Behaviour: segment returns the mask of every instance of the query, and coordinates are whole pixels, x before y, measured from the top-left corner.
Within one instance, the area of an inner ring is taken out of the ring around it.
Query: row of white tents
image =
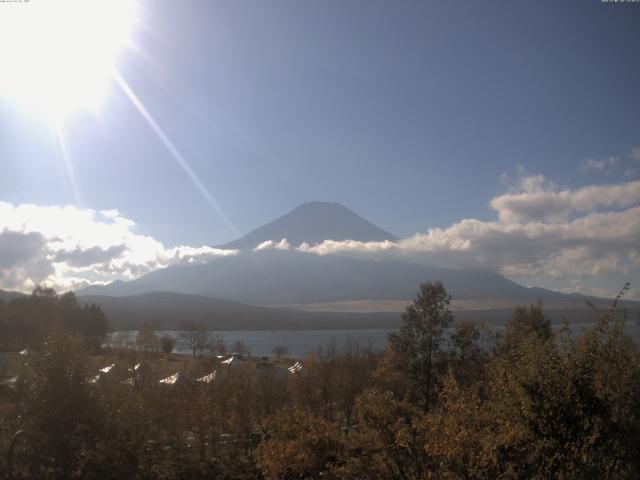
[[[194,381],[201,384],[211,384],[219,377],[218,370],[215,370],[203,376],[194,379],[188,372],[182,371],[178,371],[171,375],[158,381],[158,383],[165,385],[174,385],[188,383]],[[144,364],[140,362],[126,370],[124,383],[132,385],[141,384],[152,384],[150,368],[148,364]],[[258,364],[256,368],[256,374],[260,375],[272,370],[278,377],[283,378],[289,375],[294,375],[301,371],[303,367],[302,362],[298,361],[288,367],[279,366],[272,364]],[[101,368],[95,376],[88,381],[95,384],[106,382],[119,377],[117,373],[119,369],[115,362],[114,362],[102,368]],[[241,365],[245,363],[244,356],[233,354],[220,362],[225,374],[228,372],[228,367]],[[15,388],[19,380],[18,376],[1,381],[0,385],[9,388]],[[29,353],[19,352],[24,355]]]
[[[219,376],[218,370],[215,370],[203,376],[194,379],[192,375],[185,371],[178,371],[171,375],[158,381],[159,384],[168,385],[175,385],[193,382],[204,384],[209,384],[214,382]],[[269,369],[275,372],[276,376],[283,377],[295,374],[302,370],[302,363],[299,360],[289,367],[284,367],[271,364],[258,364],[256,368],[256,374],[260,375]],[[138,363],[133,367],[128,369],[129,374],[125,383],[134,384],[140,382],[149,383],[149,366]],[[97,383],[110,380],[115,372],[117,364],[113,363],[99,370],[98,374],[91,379],[91,383]],[[224,369],[223,374],[229,372],[227,367],[243,365],[245,362],[244,358],[240,355],[231,354],[228,358],[221,360],[220,364]]]

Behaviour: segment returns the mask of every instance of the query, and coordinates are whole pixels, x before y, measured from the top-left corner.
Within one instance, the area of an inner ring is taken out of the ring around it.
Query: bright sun
[[[8,2],[0,4],[0,96],[37,112],[51,119],[59,119],[74,111],[85,109],[97,109],[111,79],[118,53],[130,42],[130,34],[136,11],[135,0],[33,0],[23,3]]]

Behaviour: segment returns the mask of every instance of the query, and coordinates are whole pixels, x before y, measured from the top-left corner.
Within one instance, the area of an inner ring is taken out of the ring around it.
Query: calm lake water
[[[212,338],[220,334],[229,348],[237,341],[243,342],[253,356],[271,356],[275,346],[284,346],[291,356],[304,356],[321,348],[334,347],[338,350],[342,350],[348,345],[357,345],[362,348],[380,351],[384,349],[387,342],[388,329],[372,329],[368,330],[291,330],[228,331],[209,332]],[[134,331],[121,331],[111,333],[107,339],[106,344],[116,346],[128,340],[132,346],[138,332]],[[177,339],[176,353],[191,353],[187,343],[178,331],[162,331],[155,334],[160,335],[169,335]],[[628,322],[624,331],[640,344],[640,325],[636,322]],[[574,336],[577,336],[592,324],[573,324],[572,329]],[[500,331],[501,327],[493,327],[496,331]]]
[[[373,329],[369,330],[279,330],[271,331],[267,330],[249,331],[223,331],[209,332],[211,339],[215,339],[216,335],[220,335],[231,349],[235,342],[242,341],[253,356],[272,356],[275,346],[284,346],[290,356],[304,356],[313,351],[323,348],[334,347],[338,350],[342,350],[348,345],[357,345],[362,348],[377,350],[383,350],[387,341],[387,333],[391,330],[381,329]],[[137,331],[118,331],[110,334],[105,343],[108,345],[117,346],[127,339],[130,343],[135,342]],[[168,335],[176,339],[177,343],[174,352],[179,353],[191,353],[190,347],[179,331],[157,331],[157,336]]]

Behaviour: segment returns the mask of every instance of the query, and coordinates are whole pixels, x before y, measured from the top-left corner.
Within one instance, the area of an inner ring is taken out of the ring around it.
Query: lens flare
[[[223,209],[189,164],[182,154],[167,135],[129,85],[120,74],[116,70],[114,73],[114,79],[126,96],[132,103],[167,150],[210,206],[234,234],[239,235],[238,231],[228,217]]]
[[[3,4],[0,18],[0,96],[52,119],[58,119],[74,111],[85,109],[98,109],[107,87],[118,56],[123,47],[130,43],[132,27],[136,16],[136,0],[32,0],[28,2],[8,2]]]

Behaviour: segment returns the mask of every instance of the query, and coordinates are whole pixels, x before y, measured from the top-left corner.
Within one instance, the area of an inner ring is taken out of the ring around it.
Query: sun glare
[[[0,12],[0,96],[56,121],[74,111],[86,109],[98,110],[110,79],[119,53],[129,42],[136,11],[135,0],[33,0],[23,3],[4,3]]]

